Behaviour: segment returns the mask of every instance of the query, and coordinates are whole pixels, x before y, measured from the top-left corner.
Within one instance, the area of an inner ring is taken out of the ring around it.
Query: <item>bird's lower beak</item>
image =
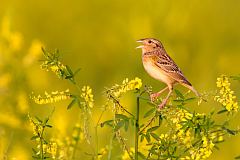
[[[145,46],[141,45],[137,47],[136,48],[136,49],[143,48]],[[139,40],[138,40],[135,42],[141,43],[144,41],[141,39]]]
[[[145,46],[141,45],[137,47],[136,48],[136,49],[143,48]]]

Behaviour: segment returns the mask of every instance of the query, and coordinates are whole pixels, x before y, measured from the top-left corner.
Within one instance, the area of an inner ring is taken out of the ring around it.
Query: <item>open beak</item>
[[[141,45],[137,47],[135,48],[137,49],[145,47],[143,46],[145,45]],[[138,40],[135,42],[141,43],[144,41],[141,39],[139,40]]]

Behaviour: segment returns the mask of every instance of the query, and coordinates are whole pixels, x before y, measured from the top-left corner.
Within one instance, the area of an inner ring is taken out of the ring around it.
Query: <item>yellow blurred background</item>
[[[121,83],[124,78],[133,78],[137,76],[141,78],[144,84],[152,85],[155,92],[165,85],[148,76],[142,67],[140,51],[134,48],[138,45],[135,40],[148,37],[153,37],[161,40],[170,55],[180,67],[186,76],[200,92],[216,90],[215,85],[216,77],[221,74],[234,75],[239,74],[240,48],[240,13],[240,1],[236,0],[225,1],[221,0],[194,0],[190,1],[184,0],[180,1],[170,0],[125,0],[117,1],[103,0],[99,1],[95,0],[53,1],[44,0],[38,1],[16,0],[0,0],[0,117],[0,158],[26,160],[31,158],[33,144],[30,139],[32,135],[27,118],[28,113],[42,117],[48,116],[54,105],[55,111],[49,123],[55,126],[47,132],[51,135],[63,137],[70,134],[77,118],[77,106],[70,110],[65,110],[69,101],[48,105],[36,105],[29,100],[29,96],[33,90],[36,94],[58,90],[73,89],[69,83],[60,80],[54,75],[40,69],[39,65],[42,58],[41,45],[51,50],[58,48],[64,64],[69,64],[73,69],[82,68],[77,78],[80,85],[90,85],[94,90],[95,104],[101,106],[104,102],[103,93],[104,87],[111,86],[116,83]],[[219,145],[220,150],[215,150],[210,159],[216,159],[221,160],[232,159],[240,154],[240,136],[230,138],[224,143]],[[100,134],[100,146],[104,146],[109,140],[104,128]],[[201,112],[213,110],[209,104],[200,108],[193,108]],[[231,84],[239,98],[239,83]],[[134,105],[135,100],[127,99],[123,103]],[[237,127],[239,118],[234,122]],[[179,87],[182,91],[187,90]]]

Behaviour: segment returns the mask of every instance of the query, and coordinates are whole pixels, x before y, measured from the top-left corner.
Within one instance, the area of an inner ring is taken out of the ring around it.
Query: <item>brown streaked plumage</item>
[[[141,48],[142,50],[142,56],[143,66],[150,76],[167,84],[167,87],[160,91],[151,95],[151,101],[153,101],[157,97],[163,92],[169,88],[169,92],[167,96],[159,106],[159,108],[161,108],[166,105],[167,102],[172,92],[174,84],[179,83],[192,91],[198,96],[200,96],[200,94],[195,90],[190,82],[185,77],[180,69],[167,53],[164,48],[161,42],[156,39],[152,38],[144,38],[146,39],[141,39],[136,42],[138,42],[142,43],[142,45],[136,48]]]

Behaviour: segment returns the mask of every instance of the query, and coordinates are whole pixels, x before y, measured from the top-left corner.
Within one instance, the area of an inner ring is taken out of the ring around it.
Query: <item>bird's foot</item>
[[[152,103],[153,102],[159,97],[160,93],[158,92],[156,93],[154,93],[150,95],[150,99]]]
[[[167,99],[164,99],[161,104],[158,105],[158,111],[159,111],[165,107],[167,103]]]

